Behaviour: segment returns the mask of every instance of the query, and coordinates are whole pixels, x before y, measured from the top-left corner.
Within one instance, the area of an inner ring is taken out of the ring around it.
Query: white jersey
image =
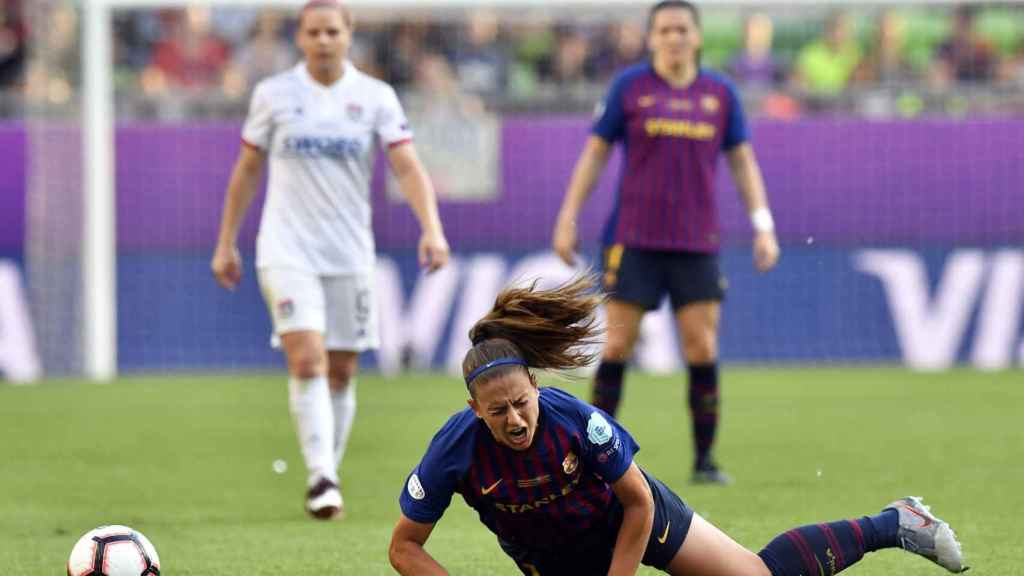
[[[370,185],[374,159],[379,145],[394,146],[411,140],[412,135],[396,94],[390,86],[367,75],[346,61],[342,77],[331,86],[323,86],[310,76],[304,64],[261,81],[255,88],[242,136],[244,144],[266,151],[270,157],[268,190],[257,239],[256,264],[258,268],[288,268],[325,276],[367,273],[373,269],[375,250],[371,224]]]

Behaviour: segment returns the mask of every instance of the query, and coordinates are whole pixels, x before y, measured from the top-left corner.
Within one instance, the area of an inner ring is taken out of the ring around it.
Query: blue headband
[[[465,379],[466,384],[468,385],[481,374],[493,368],[508,365],[517,365],[525,367],[528,367],[527,363],[523,360],[519,358],[499,358],[480,366],[472,371]]]

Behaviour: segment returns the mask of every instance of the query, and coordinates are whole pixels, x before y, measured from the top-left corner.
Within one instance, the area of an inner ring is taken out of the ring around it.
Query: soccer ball
[[[97,528],[87,533],[78,540],[72,551],[68,562],[67,571],[68,576],[160,576],[160,560],[154,547],[144,535],[126,526],[112,525]]]

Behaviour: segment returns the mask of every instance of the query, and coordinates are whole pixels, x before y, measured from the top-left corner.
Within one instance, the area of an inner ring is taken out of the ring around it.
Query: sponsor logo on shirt
[[[422,500],[425,496],[425,491],[422,486],[417,474],[413,473],[410,477],[407,486],[407,491],[412,498],[416,500]]]
[[[363,145],[359,140],[341,137],[323,136],[289,136],[283,140],[283,153],[288,156],[315,157],[354,158],[361,156],[363,151]]]
[[[581,477],[578,475],[569,483],[565,485],[558,490],[533,501],[524,504],[512,503],[507,504],[498,502],[494,503],[494,507],[497,511],[518,514],[533,511],[573,492],[579,484]]]
[[[698,140],[712,140],[716,133],[716,127],[709,122],[672,119],[668,118],[650,118],[645,121],[644,126],[646,134],[650,137],[664,136],[673,137],[683,137]]]
[[[591,413],[587,426],[587,435],[590,442],[596,445],[602,445],[607,443],[612,439],[613,435],[612,429],[610,423],[598,412],[596,411]]]

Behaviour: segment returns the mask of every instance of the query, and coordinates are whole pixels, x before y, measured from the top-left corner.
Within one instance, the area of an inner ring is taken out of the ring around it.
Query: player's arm
[[[611,485],[624,510],[623,520],[617,537],[609,575],[632,575],[636,573],[646,549],[654,517],[654,503],[651,491],[642,473],[635,463],[632,463],[623,476]]]
[[[553,249],[568,265],[572,266],[578,245],[576,221],[581,208],[591,193],[610,156],[612,145],[600,136],[590,135],[576,164],[556,222],[553,238]]]
[[[754,247],[754,260],[756,268],[762,272],[772,269],[778,260],[780,251],[774,230],[774,223],[768,203],[763,177],[752,147],[748,142],[743,142],[726,151],[726,155],[732,175],[750,217],[755,232]]]
[[[411,142],[405,142],[389,148],[388,157],[394,175],[401,191],[408,201],[420,224],[422,233],[418,248],[420,265],[431,272],[445,265],[449,258],[449,247],[443,230],[438,211],[436,195],[432,184]]]
[[[427,524],[416,522],[402,514],[395,526],[388,552],[391,565],[401,575],[446,575],[449,573],[423,548],[435,525],[434,523]]]
[[[266,162],[266,153],[257,147],[245,144],[242,148],[231,175],[224,203],[221,225],[216,247],[211,263],[211,267],[214,277],[221,286],[230,289],[234,288],[241,280],[242,270],[241,258],[236,245],[239,232],[246,213],[256,193]]]

